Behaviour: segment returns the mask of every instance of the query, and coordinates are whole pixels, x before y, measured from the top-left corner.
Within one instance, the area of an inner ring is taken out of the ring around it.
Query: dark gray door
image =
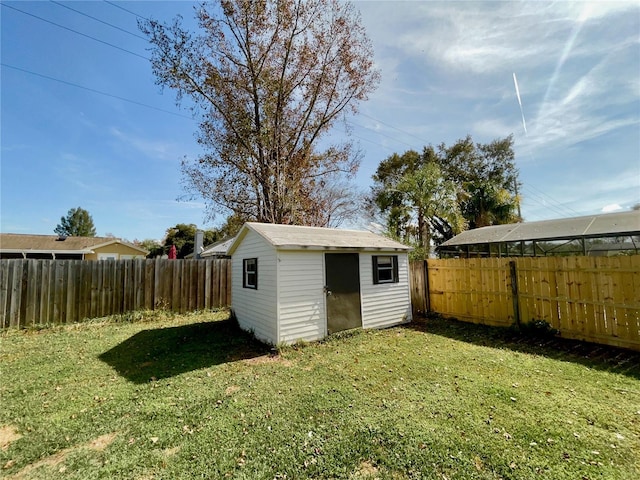
[[[327,328],[329,334],[362,326],[360,294],[359,269],[359,257],[357,253],[325,253],[325,261]]]

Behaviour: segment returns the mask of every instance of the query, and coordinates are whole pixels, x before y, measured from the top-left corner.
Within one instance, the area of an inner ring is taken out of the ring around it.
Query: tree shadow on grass
[[[476,345],[509,350],[541,356],[561,361],[577,363],[592,368],[621,374],[635,378],[640,379],[640,352],[635,352],[631,350],[596,344],[554,336],[536,336],[529,333],[523,333],[511,328],[496,327],[459,321],[451,318],[446,318],[436,315],[424,317],[416,317],[413,322],[406,324],[406,328],[442,336]]]
[[[241,330],[233,319],[228,320],[198,323],[174,327],[145,330],[138,333],[100,355],[99,359],[110,365],[122,376],[132,382],[139,384],[172,377],[184,373],[220,364],[262,356],[270,352],[270,347],[258,341],[250,334]]]

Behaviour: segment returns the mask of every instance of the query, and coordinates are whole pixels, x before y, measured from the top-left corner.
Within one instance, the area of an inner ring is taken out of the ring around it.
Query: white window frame
[[[243,259],[243,288],[256,289],[257,291],[258,285],[258,259],[254,257],[255,258],[249,258]],[[253,276],[254,280],[252,283],[250,277]],[[251,265],[254,268],[250,269]]]
[[[399,282],[398,267],[398,255],[376,255],[372,256],[373,280],[373,284],[390,284]],[[384,263],[380,261],[384,259]],[[384,275],[380,274],[384,272]]]

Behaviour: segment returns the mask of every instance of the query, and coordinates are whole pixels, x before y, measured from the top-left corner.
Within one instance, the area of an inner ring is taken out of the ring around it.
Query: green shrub
[[[543,320],[538,319],[534,319],[529,322],[521,324],[519,328],[521,332],[530,336],[547,338],[557,336],[560,332],[560,331],[547,322]]]

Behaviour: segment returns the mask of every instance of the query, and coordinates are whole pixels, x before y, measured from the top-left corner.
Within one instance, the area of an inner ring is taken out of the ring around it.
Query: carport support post
[[[516,268],[516,262],[512,259],[509,263],[510,274],[513,306],[515,323],[519,329],[521,325],[520,322],[520,317],[518,295],[517,275]]]

